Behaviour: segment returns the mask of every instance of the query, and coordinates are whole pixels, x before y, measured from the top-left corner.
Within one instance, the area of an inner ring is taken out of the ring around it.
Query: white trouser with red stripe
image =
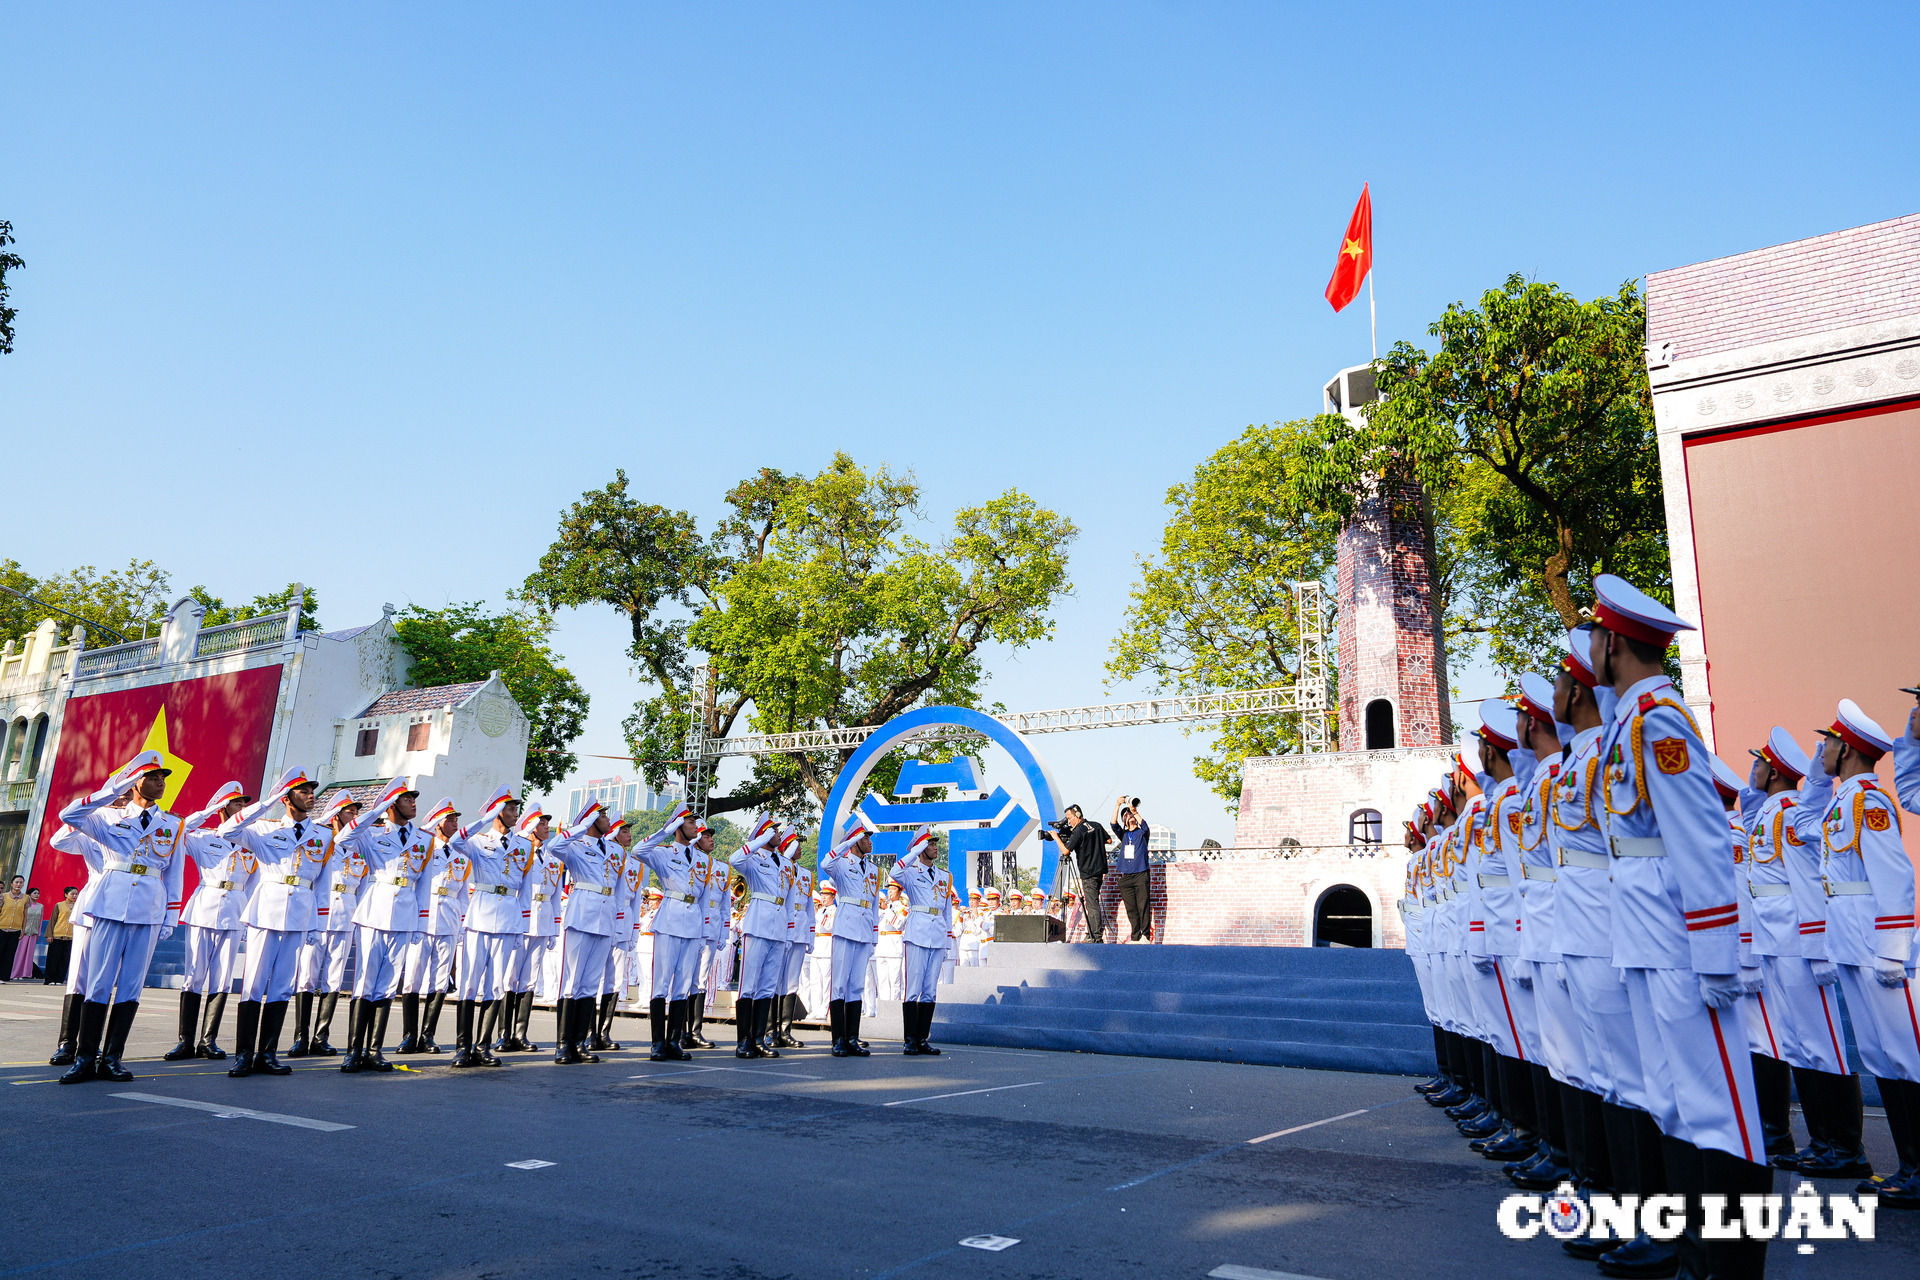
[[[1771,975],[1770,956],[1755,955],[1755,966],[1762,971],[1762,988],[1760,992],[1740,998],[1739,1006],[1747,1026],[1750,1051],[1785,1061],[1789,1035],[1785,1021],[1778,1013],[1777,983]]]
[[[1523,1051],[1519,1037],[1518,1022],[1507,990],[1505,972],[1508,962],[1507,957],[1483,957],[1494,961],[1492,972],[1482,972],[1470,959],[1466,961],[1466,979],[1477,1011],[1478,1037],[1491,1045],[1497,1053],[1510,1057],[1523,1057]]]
[[[1512,956],[1499,957],[1499,968],[1503,981],[1507,1003],[1517,1032],[1521,1058],[1527,1061],[1545,1063],[1537,1001],[1538,985],[1534,978],[1535,967],[1531,961]]]
[[[1622,971],[1640,1049],[1647,1096],[1646,1107],[1664,1134],[1704,1149],[1717,1149],[1749,1161],[1765,1163],[1765,1140],[1760,1126],[1745,1024],[1738,1009],[1713,1010],[1702,1001],[1699,976],[1690,970],[1629,968]]]
[[[1777,1039],[1785,1023],[1786,1034],[1781,1046],[1785,1060],[1792,1066],[1838,1074],[1849,1073],[1845,1052],[1845,1039],[1837,984],[1821,985],[1816,982],[1808,960],[1801,957],[1764,957],[1763,975],[1770,974],[1768,1011]]]
[[[1920,1082],[1920,999],[1916,998],[1914,979],[1907,979],[1895,987],[1882,986],[1871,967],[1843,964],[1838,967],[1863,1069],[1874,1076]]]
[[[1649,1111],[1638,1034],[1622,974],[1606,956],[1565,955],[1562,960],[1587,1057],[1590,1086],[1609,1103]]]

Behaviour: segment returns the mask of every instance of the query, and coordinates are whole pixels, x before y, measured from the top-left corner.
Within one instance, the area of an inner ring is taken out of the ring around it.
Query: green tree
[[[7,278],[8,272],[22,270],[25,265],[24,259],[6,248],[15,243],[11,221],[0,220],[0,354],[12,354],[15,335],[13,324],[18,310],[10,305],[10,283]]]
[[[125,569],[102,572],[93,566],[85,566],[35,581],[30,593],[46,604],[88,620],[133,640],[156,631],[171,602],[171,575],[150,561],[130,560]],[[88,647],[96,648],[118,642],[111,635],[89,628]],[[29,604],[27,631],[46,613]]]
[[[195,586],[188,594],[206,610],[201,623],[202,627],[211,627],[285,612],[291,605],[296,584],[290,583],[279,592],[255,596],[250,603],[229,606],[221,599],[212,595],[205,586]],[[317,617],[317,592],[310,585],[304,588],[300,626],[301,631],[320,630],[321,625]]]
[[[1069,590],[1065,548],[1077,532],[1071,523],[1015,490],[955,514],[952,532],[936,545],[906,533],[907,521],[922,518],[917,484],[883,466],[869,473],[840,453],[826,470],[808,479],[765,468],[727,493],[728,512],[710,538],[702,540],[691,516],[630,498],[624,472],[562,514],[558,537],[524,589],[548,608],[609,604],[629,615],[632,655],[656,692],[639,703],[624,726],[636,760],[656,787],[681,759],[692,713],[691,650],[705,651],[712,672],[708,735],[876,725],[914,707],[936,702],[975,706],[983,673],[977,650],[989,640],[1020,649],[1050,633],[1050,605]],[[795,816],[826,798],[851,749],[757,758],[753,775],[731,794],[711,801],[714,812],[769,807]],[[897,760],[874,770],[874,784],[884,787],[898,767]],[[922,744],[937,757],[957,743]]]
[[[590,697],[548,644],[553,624],[550,614],[524,607],[501,613],[487,613],[479,602],[450,604],[441,610],[411,606],[395,616],[394,625],[413,662],[410,678],[417,688],[485,680],[496,670],[530,722],[531,732],[525,776],[531,790],[546,792],[574,770],[579,762],[571,747],[583,731]]]
[[[1458,535],[1452,601],[1454,633],[1487,641],[1495,664],[1512,671],[1550,659],[1560,631],[1579,624],[1597,572],[1619,573],[1670,602],[1671,588],[1661,481],[1644,357],[1645,305],[1636,283],[1628,281],[1615,294],[1584,303],[1556,285],[1514,277],[1482,295],[1477,308],[1455,302],[1428,331],[1441,342],[1433,355],[1401,341],[1377,365],[1381,398],[1359,427],[1334,415],[1321,418],[1303,495],[1318,508],[1345,519],[1375,477],[1415,479],[1450,503]]]
[[[1200,464],[1191,481],[1167,490],[1168,517],[1157,556],[1143,559],[1123,628],[1106,668],[1114,679],[1145,679],[1156,692],[1194,694],[1292,684],[1300,660],[1294,582],[1326,579],[1331,573],[1339,521],[1302,500],[1302,477],[1309,466],[1315,423],[1298,421],[1280,425],[1251,426]],[[1194,731],[1211,735],[1211,753],[1194,759],[1195,774],[1231,803],[1239,799],[1243,759],[1300,750],[1298,723],[1291,715],[1235,718]]]

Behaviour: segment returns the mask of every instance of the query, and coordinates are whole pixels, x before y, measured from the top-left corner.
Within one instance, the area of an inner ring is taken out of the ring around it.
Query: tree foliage
[[[680,769],[693,713],[691,674],[699,650],[712,670],[708,735],[876,725],[914,707],[937,702],[977,707],[983,671],[979,651],[989,641],[1020,649],[1050,634],[1049,608],[1069,590],[1065,549],[1077,532],[1070,522],[1014,490],[955,514],[952,531],[938,543],[922,541],[908,527],[922,517],[917,483],[882,466],[869,472],[839,453],[824,471],[807,478],[764,467],[726,493],[727,513],[704,540],[690,515],[633,499],[625,472],[563,512],[557,538],[525,585],[527,595],[550,608],[606,604],[623,610],[631,621],[631,656],[655,691],[638,703],[624,725],[631,750],[653,786]],[[758,806],[797,815],[826,798],[850,750],[757,757],[753,776],[731,794],[711,801],[716,813]],[[885,786],[898,761],[874,770],[875,786]],[[921,754],[952,750],[955,744],[930,743]]]
[[[1158,555],[1142,561],[1123,629],[1106,668],[1115,679],[1144,679],[1158,691],[1195,694],[1293,683],[1301,657],[1294,582],[1323,580],[1331,573],[1339,521],[1301,500],[1314,422],[1305,421],[1250,427],[1203,462],[1190,482],[1169,488],[1165,501],[1169,512]],[[1299,751],[1299,722],[1289,715],[1230,719],[1192,732],[1211,734],[1211,753],[1194,759],[1195,774],[1231,803],[1239,798],[1241,763],[1246,757]]]
[[[1433,495],[1444,495],[1452,520],[1452,628],[1456,635],[1484,640],[1496,665],[1514,671],[1548,659],[1560,632],[1581,622],[1595,573],[1616,572],[1669,601],[1671,589],[1661,481],[1644,355],[1645,305],[1636,283],[1628,282],[1615,294],[1584,303],[1559,287],[1512,276],[1472,307],[1456,302],[1428,329],[1441,343],[1433,355],[1401,341],[1377,366],[1381,398],[1359,427],[1337,416],[1322,417],[1303,496],[1321,510],[1348,517],[1370,477],[1415,478]]]
[[[254,596],[249,603],[228,605],[203,586],[196,586],[187,593],[206,609],[200,625],[209,627],[283,613],[292,605],[294,589],[301,584],[290,583],[278,592]],[[304,589],[299,627],[302,631],[319,630],[317,590],[308,585]]]
[[[531,790],[545,792],[574,771],[579,759],[570,748],[584,730],[590,697],[548,643],[553,625],[551,615],[527,607],[491,614],[479,602],[450,604],[440,610],[411,606],[394,616],[394,625],[413,662],[409,678],[417,688],[485,680],[496,669],[531,725],[526,777]]]
[[[7,248],[15,242],[10,221],[0,219],[0,354],[12,354],[16,330],[12,326],[18,311],[10,303],[10,283],[7,278],[9,272],[15,272],[24,268],[24,259]]]
[[[171,602],[170,575],[150,561],[132,559],[124,569],[102,571],[91,565],[37,579],[11,559],[0,563],[0,581],[14,590],[35,598],[38,604],[11,594],[0,594],[0,639],[20,640],[45,617],[54,616],[64,634],[72,618],[49,612],[47,605],[96,625],[88,629],[87,646],[94,649],[119,642],[116,635],[134,640],[157,628]]]

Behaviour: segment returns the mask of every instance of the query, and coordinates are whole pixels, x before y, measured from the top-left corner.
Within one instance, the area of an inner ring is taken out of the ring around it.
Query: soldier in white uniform
[[[470,889],[470,861],[451,846],[450,837],[457,832],[459,813],[450,797],[443,797],[421,824],[433,835],[428,865],[422,872],[420,928],[408,944],[401,984],[403,1036],[395,1051],[400,1054],[443,1052],[434,1037],[451,980]]]
[[[802,835],[799,829],[789,826],[779,842],[783,865],[788,935],[773,1009],[772,1044],[780,1049],[806,1047],[792,1033],[793,1023],[798,1015],[800,977],[812,946],[813,912],[813,876],[797,862]]]
[[[550,851],[565,865],[570,880],[562,914],[561,966],[556,1016],[560,1032],[554,1063],[565,1065],[600,1061],[589,1047],[599,992],[604,981],[615,932],[615,895],[624,888],[625,849],[609,838],[614,822],[598,801],[589,800],[563,838]]]
[[[213,1039],[230,990],[234,959],[242,929],[241,918],[249,892],[254,860],[215,832],[199,824],[186,830],[183,845],[198,869],[199,884],[183,910],[181,921],[185,931],[185,973],[179,1013],[179,1044],[162,1057],[169,1062],[201,1057],[201,1047]],[[228,782],[214,793],[208,810],[224,822],[251,801],[238,782]],[[208,1025],[215,1029],[201,1035],[203,1001]],[[226,1055],[214,1046],[219,1058]]]
[[[169,774],[157,752],[147,751],[135,757],[91,796],[70,803],[60,813],[61,822],[100,845],[104,853],[101,876],[83,897],[92,926],[84,957],[83,1003],[74,1064],[60,1079],[60,1083],[78,1083],[97,1078],[121,1082],[134,1078],[120,1063],[155,945],[170,935],[178,919],[186,854],[181,851],[183,820],[158,806]],[[134,784],[131,800],[110,815],[104,813],[126,790],[130,782]]]
[[[875,1000],[903,1000],[904,939],[907,909],[902,891],[890,880],[878,916],[877,942],[872,956],[868,995]]]
[[[1827,904],[1826,950],[1839,975],[1863,1067],[1876,1077],[1901,1166],[1894,1176],[1862,1183],[1861,1190],[1877,1193],[1886,1207],[1920,1208],[1920,1019],[1915,1015],[1915,875],[1902,844],[1900,811],[1875,772],[1879,759],[1894,747],[1893,739],[1850,699],[1843,699],[1826,737],[1819,768],[1810,772],[1795,819],[1803,839],[1819,839]]]
[[[785,957],[787,922],[785,895],[787,881],[785,869],[773,846],[780,833],[769,816],[757,822],[748,844],[729,858],[728,865],[745,881],[749,897],[741,921],[741,955],[736,1003],[737,1058],[777,1057],[779,1051],[766,1042],[771,1028],[773,1003]]]
[[[433,851],[432,834],[415,822],[418,794],[406,776],[395,777],[349,831],[345,844],[366,862],[369,874],[353,916],[356,931],[356,976],[349,1013],[349,1045],[340,1070],[347,1073],[393,1071],[382,1053],[388,1009],[398,988],[409,941],[419,931],[423,897],[423,876]]]
[[[715,1048],[703,1033],[704,1015],[709,993],[717,989],[719,969],[725,957],[730,957],[728,927],[732,906],[729,890],[730,873],[725,865],[712,857],[716,836],[704,819],[695,818],[695,848],[705,859],[705,873],[699,878],[700,910],[702,914],[703,928],[688,994],[687,1024],[679,1045],[686,1050]]]
[[[519,823],[513,848],[524,869],[520,903],[523,930],[507,967],[507,1010],[501,1023],[507,1034],[495,1045],[495,1052],[537,1051],[538,1045],[530,1039],[530,1023],[540,969],[550,949],[557,947],[561,891],[564,881],[564,865],[546,855],[544,847],[550,837],[551,819],[533,804]]]
[[[1668,1190],[1698,1204],[1698,1195],[1765,1193],[1772,1188],[1742,1021],[1723,1021],[1741,998],[1734,866],[1727,854],[1727,815],[1714,787],[1710,760],[1694,721],[1663,671],[1663,656],[1676,631],[1691,627],[1663,605],[1614,575],[1600,574],[1594,583],[1597,599],[1589,662],[1600,682],[1611,685],[1619,699],[1600,740],[1601,790],[1613,881],[1613,963],[1622,972],[1639,1040],[1649,1105],[1659,1129]],[[1762,1275],[1765,1241],[1704,1241],[1696,1212],[1677,1243],[1683,1267],[1719,1276]]]
[[[611,1038],[615,1013],[629,983],[640,915],[644,906],[643,888],[645,880],[644,865],[631,855],[633,836],[625,816],[612,816],[607,839],[620,851],[619,880],[612,897],[613,925],[605,968],[597,995],[589,1047],[595,1051],[619,1050],[622,1046]]]
[[[81,858],[87,869],[87,878],[69,916],[73,933],[60,1029],[55,1053],[48,1059],[51,1066],[70,1066],[75,1062],[77,1041],[85,999],[84,991],[86,943],[91,931],[91,918],[85,914],[86,906],[105,872],[107,850],[96,841],[63,823],[49,840],[50,846],[63,854]],[[113,820],[132,798],[130,788],[115,799],[112,806],[98,811],[103,818]]]
[[[712,858],[699,846],[712,840],[684,802],[672,811],[662,829],[635,848],[635,861],[650,871],[661,896],[658,910],[652,920],[653,948],[649,978],[650,1061],[686,1061],[688,1055],[682,1042],[689,1025],[689,1003],[708,929]]]
[[[937,996],[937,986],[950,933],[951,877],[947,869],[933,865],[936,848],[932,830],[923,826],[912,838],[907,853],[895,863],[890,876],[891,882],[900,885],[908,908],[906,915],[902,1016],[905,1045],[903,1055],[937,1055],[942,1052],[928,1043]]]
[[[1475,1142],[1489,1159],[1512,1160],[1535,1154],[1540,1128],[1534,1110],[1527,1064],[1531,1059],[1521,1026],[1523,997],[1531,995],[1518,987],[1511,972],[1519,952],[1518,918],[1520,905],[1517,834],[1506,829],[1510,818],[1517,822],[1524,799],[1509,755],[1518,749],[1518,716],[1502,698],[1481,702],[1480,754],[1489,783],[1470,844],[1471,856],[1468,872],[1470,989],[1476,1000],[1480,1022],[1495,1053],[1495,1108],[1504,1124]]]
[[[879,868],[869,857],[872,847],[870,835],[857,816],[849,821],[829,855],[819,861],[820,873],[834,891],[831,962],[828,1007],[834,1057],[869,1056],[859,1037],[869,962],[877,934]]]
[[[312,817],[316,783],[298,766],[285,774],[269,799],[231,818],[221,832],[258,862],[244,919],[248,931],[241,1003],[237,1013],[235,1063],[227,1074],[237,1078],[253,1074],[288,1075],[293,1070],[277,1060],[278,1038],[297,979],[301,946],[319,941],[316,884],[324,882],[335,847],[335,833]],[[284,816],[272,825],[260,821],[276,803],[284,803]]]
[[[327,891],[318,904],[320,943],[302,950],[295,1007],[295,1037],[286,1056],[335,1056],[339,1052],[329,1042],[331,1023],[340,992],[344,989],[354,930],[352,915],[368,870],[363,857],[347,847],[346,837],[362,806],[344,789],[330,798],[317,820],[335,831],[334,853],[326,880]],[[312,1017],[317,1002],[317,1023]]]
[[[822,866],[813,927],[814,949],[808,960],[806,985],[804,998],[810,1010],[830,1009],[832,998],[832,954],[837,890]],[[830,1012],[830,1025],[837,1026],[833,1021]]]
[[[505,992],[506,970],[525,925],[521,904],[527,869],[516,848],[516,829],[521,807],[511,788],[502,786],[487,800],[477,821],[454,833],[447,841],[455,859],[465,858],[467,903],[457,968],[456,1011],[456,1054],[450,1066],[464,1068],[501,1065],[492,1051],[493,1029]]]

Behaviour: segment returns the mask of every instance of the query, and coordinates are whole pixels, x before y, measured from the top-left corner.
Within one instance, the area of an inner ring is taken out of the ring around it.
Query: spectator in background
[[[43,984],[63,984],[67,981],[73,934],[72,914],[80,890],[75,886],[66,886],[62,902],[56,904],[56,913],[49,937],[48,952],[43,972]]]
[[[22,929],[12,967],[8,975],[9,981],[30,980],[35,976],[35,960],[43,915],[39,888],[32,888],[27,891],[27,903],[24,914]]]
[[[1100,904],[1101,886],[1108,867],[1106,851],[1108,836],[1098,824],[1086,821],[1080,806],[1074,805],[1067,808],[1065,818],[1056,831],[1041,831],[1042,839],[1056,839],[1073,860],[1081,882],[1082,900],[1088,922],[1089,942],[1103,943],[1103,912]]]
[[[9,889],[0,898],[0,981],[5,981],[12,969],[16,951],[21,941],[27,900],[24,877],[16,875],[12,878]]]
[[[1150,828],[1139,816],[1140,799],[1134,798],[1129,806],[1124,796],[1116,800],[1113,821],[1114,834],[1118,844],[1113,863],[1120,898],[1125,905],[1131,929],[1130,942],[1149,941],[1151,924],[1151,884],[1148,848]]]

